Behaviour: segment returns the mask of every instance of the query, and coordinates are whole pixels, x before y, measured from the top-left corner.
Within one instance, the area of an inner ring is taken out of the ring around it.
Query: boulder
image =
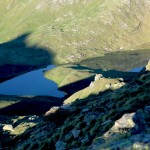
[[[53,107],[48,111],[44,114],[44,117],[46,117],[50,115],[54,114],[61,108],[59,107],[55,106]]]
[[[60,141],[57,141],[55,145],[56,149],[57,150],[65,150],[67,148],[65,148],[67,144],[66,143],[59,140]]]
[[[6,131],[14,131],[13,126],[8,124],[9,125],[4,125],[3,130]]]
[[[79,130],[74,129],[74,130],[71,131],[74,138],[78,138],[79,135],[81,131]]]
[[[150,58],[146,66],[146,71],[150,71]]]
[[[103,76],[102,74],[96,74],[94,80],[95,81],[99,80],[104,77]]]

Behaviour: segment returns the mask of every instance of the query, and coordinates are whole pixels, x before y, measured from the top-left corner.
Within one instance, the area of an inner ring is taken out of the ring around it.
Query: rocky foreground
[[[53,107],[42,116],[31,115],[21,116],[1,116],[0,119],[1,123],[0,127],[1,149],[19,149],[17,150],[26,149],[48,149],[65,150],[69,149],[76,150],[100,150],[104,149],[117,150],[119,149],[124,150],[138,149],[139,150],[146,150],[150,149],[150,87],[150,67],[149,63],[146,67],[145,71],[138,73],[129,83],[125,83],[122,78],[114,79],[106,78],[101,75],[96,75],[94,81],[86,88],[76,93],[64,101],[64,105]]]

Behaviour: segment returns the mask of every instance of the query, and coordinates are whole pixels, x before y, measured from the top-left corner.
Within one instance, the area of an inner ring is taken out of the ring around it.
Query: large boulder
[[[150,58],[146,66],[146,71],[150,71]]]
[[[3,126],[3,130],[6,131],[14,131],[13,126],[9,124],[7,124]]]

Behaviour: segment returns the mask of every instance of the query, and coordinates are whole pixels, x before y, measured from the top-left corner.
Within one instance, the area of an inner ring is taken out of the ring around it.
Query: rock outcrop
[[[149,60],[147,65],[146,66],[146,71],[150,71],[150,60]]]
[[[15,137],[14,139],[10,139],[2,143],[3,148],[4,147],[9,144],[10,147],[16,149],[58,149],[56,150],[65,149],[85,149],[89,150],[108,149],[112,150],[115,149],[149,149],[150,147],[150,121],[150,97],[149,93],[150,77],[150,72],[147,71],[142,74],[141,73],[133,79],[128,83],[121,87],[117,88],[111,87],[113,85],[117,83],[123,83],[122,78],[120,82],[118,79],[102,78],[99,80],[94,81],[96,86],[92,88],[96,88],[100,86],[99,84],[103,85],[103,90],[98,93],[93,94],[83,98],[80,97],[76,98],[71,102],[67,100],[65,104],[59,107],[52,107],[46,114],[43,120],[34,116],[27,117],[29,122],[24,124],[23,125],[20,121],[19,125],[15,123],[12,123],[14,131],[8,132],[6,137],[9,137],[9,133]],[[22,127],[24,132],[19,135],[17,131]],[[6,134],[2,130],[2,138]],[[104,86],[110,84],[109,89]],[[17,140],[18,135],[21,140]],[[79,96],[82,92],[78,92]],[[26,128],[28,124],[30,128]]]

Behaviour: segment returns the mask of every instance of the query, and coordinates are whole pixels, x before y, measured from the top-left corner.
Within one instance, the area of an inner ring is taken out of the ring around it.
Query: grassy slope
[[[134,51],[129,51],[108,53],[105,55],[100,57],[96,57],[87,59],[75,64],[63,65],[60,66],[51,70],[44,72],[44,76],[49,79],[55,81],[58,85],[59,87],[68,86],[68,93],[70,91],[70,87],[69,86],[71,83],[75,83],[85,79],[92,80],[94,75],[99,73],[106,77],[110,77],[114,78],[119,77],[126,78],[135,76],[133,75],[135,74],[125,72],[123,71],[128,71],[134,68],[145,66],[150,57],[150,51],[148,50],[138,50]],[[85,84],[85,82],[79,84],[76,86],[80,86],[80,84]],[[61,89],[63,90],[67,91],[66,89]]]
[[[97,86],[94,86],[94,90],[99,89],[100,93],[99,93],[83,98],[81,92],[81,98],[75,100],[71,105],[71,111],[66,111],[61,108],[54,114],[49,115],[47,118],[50,122],[45,124],[39,122],[39,124],[34,128],[28,127],[24,133],[13,135],[19,137],[12,139],[6,139],[11,142],[2,143],[7,146],[12,143],[12,146],[19,145],[18,149],[55,149],[55,145],[57,141],[65,142],[65,149],[78,148],[82,150],[86,149],[93,144],[98,140],[99,142],[97,146],[99,147],[102,144],[108,145],[106,149],[110,147],[110,141],[103,139],[103,135],[114,125],[115,121],[119,119],[123,115],[127,113],[135,112],[139,109],[143,109],[146,106],[150,105],[149,97],[150,98],[149,92],[150,78],[150,73],[148,72],[139,76],[135,79],[121,88],[117,90],[105,89],[105,84],[118,82],[113,79],[103,79],[96,82]],[[112,141],[116,141],[120,142],[122,138],[126,138],[130,141],[130,136],[132,136],[127,129],[127,137],[120,132],[119,131],[120,136],[116,139],[112,139]],[[27,126],[23,126],[20,122],[15,128],[15,132],[10,132],[10,135],[16,134],[18,126],[23,129]],[[79,134],[78,138],[74,138],[72,132],[72,131],[76,130],[80,130],[80,134]],[[134,143],[130,143],[130,148],[132,149]],[[125,146],[124,143],[118,148],[122,149],[122,146]],[[145,114],[145,117],[149,117],[149,114]],[[21,143],[17,139],[22,139]],[[68,103],[67,99],[64,103]],[[147,134],[150,134],[148,129]],[[24,125],[27,121],[26,119]],[[28,121],[29,125],[31,123]],[[149,125],[147,127],[149,130]],[[51,125],[51,128],[48,126]],[[102,81],[102,87],[101,84]],[[17,147],[14,148],[17,149]]]
[[[126,50],[136,49],[140,47],[143,48],[149,48],[149,30],[150,25],[148,21],[150,17],[149,9],[150,5],[147,0],[138,1],[140,0],[132,0],[131,3],[127,0],[114,0],[110,2],[110,0],[102,1],[103,0],[77,1],[73,0],[73,5],[70,0],[62,2],[58,1],[38,0],[25,0],[21,1],[17,0],[10,0],[4,1],[4,0],[0,2],[0,8],[1,12],[0,17],[0,27],[1,43],[6,42],[24,33],[28,32],[32,33],[26,41],[29,46],[34,45],[45,47],[49,51],[53,51],[56,55],[55,62],[60,63],[72,62],[82,60],[86,58],[95,57],[102,55],[107,51]]]

